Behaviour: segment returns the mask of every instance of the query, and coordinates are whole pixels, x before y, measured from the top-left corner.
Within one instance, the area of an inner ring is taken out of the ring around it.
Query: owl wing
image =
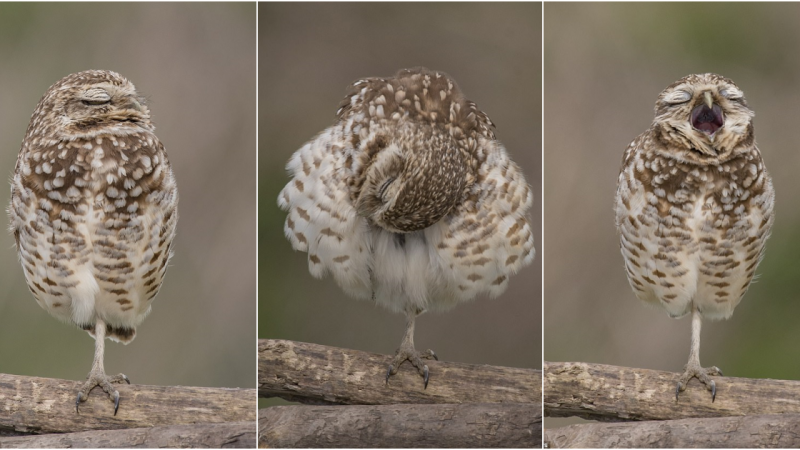
[[[658,215],[657,210],[648,200],[647,190],[637,174],[644,170],[645,162],[642,155],[643,150],[649,143],[651,138],[649,130],[633,140],[625,150],[619,175],[614,207],[616,228],[620,238],[620,250],[624,260],[628,281],[637,298],[649,304],[663,306],[672,317],[679,317],[687,313],[694,290],[682,288],[692,276],[688,271],[684,273],[675,271],[673,262],[659,257],[659,247],[652,245],[653,238],[659,231],[659,221],[653,217]],[[669,273],[681,282],[678,290],[673,286],[663,286],[655,282],[658,278],[655,274]],[[661,301],[665,295],[669,296],[667,304]]]
[[[287,165],[287,169],[292,179],[279,194],[278,205],[288,213],[284,229],[286,235],[295,250],[307,252],[310,273],[320,279],[329,271],[338,284],[348,293],[358,298],[370,298],[372,294],[369,269],[370,244],[367,240],[369,235],[367,221],[358,215],[351,201],[347,184],[348,175],[346,150],[347,146],[343,127],[330,127],[295,152]]]
[[[133,139],[117,138],[121,149],[119,154],[125,156],[118,163],[122,168],[117,172],[125,175],[115,179],[111,185],[116,188],[115,210],[107,215],[106,226],[122,227],[114,239],[94,238],[95,253],[103,253],[103,245],[125,250],[126,256],[116,261],[104,254],[113,268],[127,261],[135,261],[135,271],[128,276],[133,287],[129,296],[132,303],[127,303],[118,297],[111,297],[119,306],[119,330],[116,334],[120,341],[125,342],[125,325],[138,325],[150,309],[150,304],[161,288],[169,261],[173,254],[173,245],[178,219],[178,193],[175,179],[163,145],[155,136],[144,135]],[[107,267],[95,264],[101,284],[108,283],[106,291],[114,293],[113,280],[100,278],[100,271]],[[124,315],[128,310],[132,313],[130,319]],[[116,317],[110,313],[108,317]]]
[[[756,269],[763,257],[774,220],[774,188],[758,151],[755,147],[749,156],[749,160],[736,174],[735,181],[729,182],[728,196],[710,196],[706,201],[696,225],[696,232],[700,245],[700,262],[697,293],[694,300],[699,305],[704,318],[716,319],[729,318],[745,294],[755,276]]]
[[[511,160],[502,144],[495,140],[481,139],[479,147],[485,148],[485,159],[479,168],[476,181],[472,187],[466,200],[426,235],[436,249],[444,279],[449,282],[448,288],[437,294],[453,303],[471,299],[480,293],[487,293],[492,297],[497,297],[506,289],[509,277],[531,262],[535,255],[533,235],[527,214],[533,203],[532,191],[526,182],[520,168]]]

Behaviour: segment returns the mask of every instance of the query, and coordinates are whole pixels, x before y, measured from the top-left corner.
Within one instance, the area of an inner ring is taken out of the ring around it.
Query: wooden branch
[[[800,446],[800,415],[785,414],[787,415],[772,415],[655,421],[616,423],[594,423],[575,425],[552,429],[548,428],[545,432],[545,441],[549,448],[796,448]]]
[[[699,417],[710,417],[776,414],[800,414],[800,381],[714,377],[717,389],[716,401],[712,403],[710,392],[697,379],[692,379],[676,401],[675,390],[679,374],[668,372],[585,363],[552,363],[544,362],[544,404],[545,416],[556,417],[574,416],[603,421],[650,420],[666,420]]]
[[[429,361],[430,381],[427,389],[423,389],[423,381],[414,368],[406,362],[386,385],[385,376],[391,356],[305,343],[281,340],[260,340],[259,345],[259,397],[279,397],[292,401],[315,404],[486,403],[541,403],[541,371],[537,370],[446,362]]]
[[[259,410],[259,446],[273,448],[388,448],[487,448],[491,447],[508,448],[541,448],[542,424],[540,404],[487,403],[483,404],[454,404],[322,406],[278,406]]]
[[[0,438],[0,448],[132,448],[136,447],[155,448],[171,447],[190,448],[256,448],[256,424],[252,421],[245,422],[212,423],[118,430],[99,430],[62,434],[54,434]]]
[[[26,434],[67,433],[91,430],[105,430],[127,428],[142,428],[183,424],[256,421],[256,392],[252,389],[236,389],[174,386],[118,385],[121,400],[118,414],[114,416],[113,403],[99,387],[92,390],[87,401],[81,404],[79,415],[75,410],[75,399],[82,382],[53,379],[0,374],[0,428],[8,434]]]

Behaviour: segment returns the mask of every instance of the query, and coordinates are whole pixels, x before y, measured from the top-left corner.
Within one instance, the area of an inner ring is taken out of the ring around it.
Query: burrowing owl
[[[88,331],[96,339],[94,362],[87,381],[78,392],[76,406],[87,399],[92,387],[99,386],[113,399],[115,415],[119,405],[119,393],[110,383],[130,382],[124,374],[107,377],[103,367],[104,338],[126,343],[134,339],[137,327],[150,311],[152,301],[160,288],[171,253],[177,218],[177,193],[175,181],[163,146],[154,133],[149,111],[132,83],[115,72],[94,70],[69,75],[52,86],[45,94],[34,111],[19,154],[12,183],[9,216],[21,263],[30,289],[39,305],[54,316]]]
[[[280,193],[278,203],[288,214],[284,231],[295,249],[308,253],[309,272],[317,278],[329,273],[349,295],[373,301],[389,309],[407,315],[407,330],[386,375],[386,382],[406,359],[417,368],[427,387],[430,372],[420,358],[437,358],[433,351],[416,352],[413,341],[415,317],[427,310],[445,310],[485,292],[494,298],[505,290],[509,278],[534,258],[533,237],[526,215],[534,199],[520,169],[493,134],[493,122],[472,102],[466,99],[451,78],[440,72],[419,68],[401,71],[393,78],[366,78],[352,84],[337,113],[337,122],[298,150],[286,166],[293,178]]]
[[[721,319],[730,317],[749,286],[763,254],[773,221],[774,190],[755,141],[752,110],[748,107],[742,92],[731,80],[715,74],[688,75],[668,87],[657,98],[653,125],[630,144],[625,152],[616,195],[616,221],[629,282],[638,298],[650,304],[662,306],[672,318],[692,313],[692,335],[690,357],[676,388],[676,399],[692,377],[696,377],[711,390],[713,403],[716,393],[715,383],[708,375],[722,375],[718,367],[702,368],[699,362],[701,318]]]

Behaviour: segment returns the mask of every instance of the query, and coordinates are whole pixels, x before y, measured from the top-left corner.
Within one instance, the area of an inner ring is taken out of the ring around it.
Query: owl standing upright
[[[716,385],[709,375],[723,375],[717,367],[701,368],[699,360],[700,330],[703,317],[713,320],[729,318],[753,279],[756,268],[763,256],[773,222],[774,190],[755,141],[752,110],[748,106],[742,92],[731,80],[715,74],[701,74],[686,76],[666,88],[658,97],[655,108],[655,118],[650,128],[634,140],[625,151],[616,198],[616,223],[629,282],[637,297],[649,304],[662,306],[674,319],[692,312],[692,335],[689,361],[676,385],[676,399],[692,377],[698,378],[711,391],[712,403],[716,395]]]
[[[445,74],[423,68],[402,70],[392,78],[368,78],[353,82],[336,116],[337,122],[296,151],[286,167],[293,178],[279,194],[278,203],[288,214],[284,230],[294,249],[308,253],[309,273],[318,278],[330,273],[341,288],[354,297],[371,300],[391,310],[404,313],[408,324],[403,340],[386,374],[387,383],[406,359],[418,370],[427,388],[430,371],[421,358],[437,358],[433,351],[416,352],[413,340],[415,318],[427,310],[445,310],[484,293],[496,297],[506,289],[510,277],[534,259],[533,236],[527,215],[534,199],[521,171],[494,135],[492,122],[474,103],[466,99],[452,79]]]
[[[95,339],[95,357],[88,379],[77,394],[76,409],[95,386],[100,386],[114,402],[115,416],[119,406],[119,393],[110,383],[130,382],[125,375],[106,376],[103,364],[104,338],[128,344],[135,337],[136,328],[150,311],[152,302],[160,287],[171,255],[177,220],[177,193],[175,180],[163,146],[154,133],[149,110],[132,83],[118,74],[110,71],[92,70],[69,75],[52,86],[45,94],[34,111],[19,153],[11,187],[10,224],[28,286],[40,306],[56,317],[88,331]]]

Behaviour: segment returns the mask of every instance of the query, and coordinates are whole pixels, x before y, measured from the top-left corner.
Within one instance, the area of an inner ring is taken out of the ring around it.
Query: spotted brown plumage
[[[683,390],[690,379],[695,376],[712,391],[712,402],[716,393],[715,383],[708,375],[721,374],[718,368],[703,369],[698,361],[701,319],[728,319],[748,289],[763,254],[773,221],[774,190],[755,140],[752,111],[748,106],[742,92],[731,80],[715,74],[688,75],[668,87],[659,96],[655,106],[656,116],[652,126],[632,142],[625,152],[618,182],[615,211],[628,280],[637,297],[649,304],[663,307],[672,318],[692,313],[692,344],[689,362],[678,383],[676,394]]]
[[[408,359],[428,382],[428,368],[419,358],[435,356],[432,351],[417,353],[413,344],[414,317],[427,310],[445,310],[484,293],[495,297],[506,289],[510,277],[534,259],[533,236],[527,215],[534,199],[519,167],[511,160],[502,144],[495,138],[492,121],[474,103],[466,99],[454,81],[443,73],[420,68],[399,71],[394,77],[361,79],[351,85],[336,115],[337,122],[295,152],[287,167],[292,179],[278,196],[279,205],[288,212],[284,231],[295,249],[308,253],[309,272],[317,278],[329,273],[348,294],[375,302],[407,316],[407,331],[388,374],[394,374],[401,363]]]
[[[106,377],[103,367],[104,336],[125,344],[134,339],[137,327],[150,311],[152,302],[162,283],[171,254],[177,219],[177,193],[175,181],[163,146],[156,136],[147,106],[132,84],[120,75],[109,71],[92,70],[69,75],[52,86],[45,94],[34,111],[19,154],[12,183],[9,216],[20,259],[28,285],[38,304],[54,316],[88,331],[96,340],[95,360],[87,382],[79,392],[77,403],[85,401],[92,387],[99,385],[115,400],[115,415],[120,395],[108,382],[128,381],[126,376]]]

